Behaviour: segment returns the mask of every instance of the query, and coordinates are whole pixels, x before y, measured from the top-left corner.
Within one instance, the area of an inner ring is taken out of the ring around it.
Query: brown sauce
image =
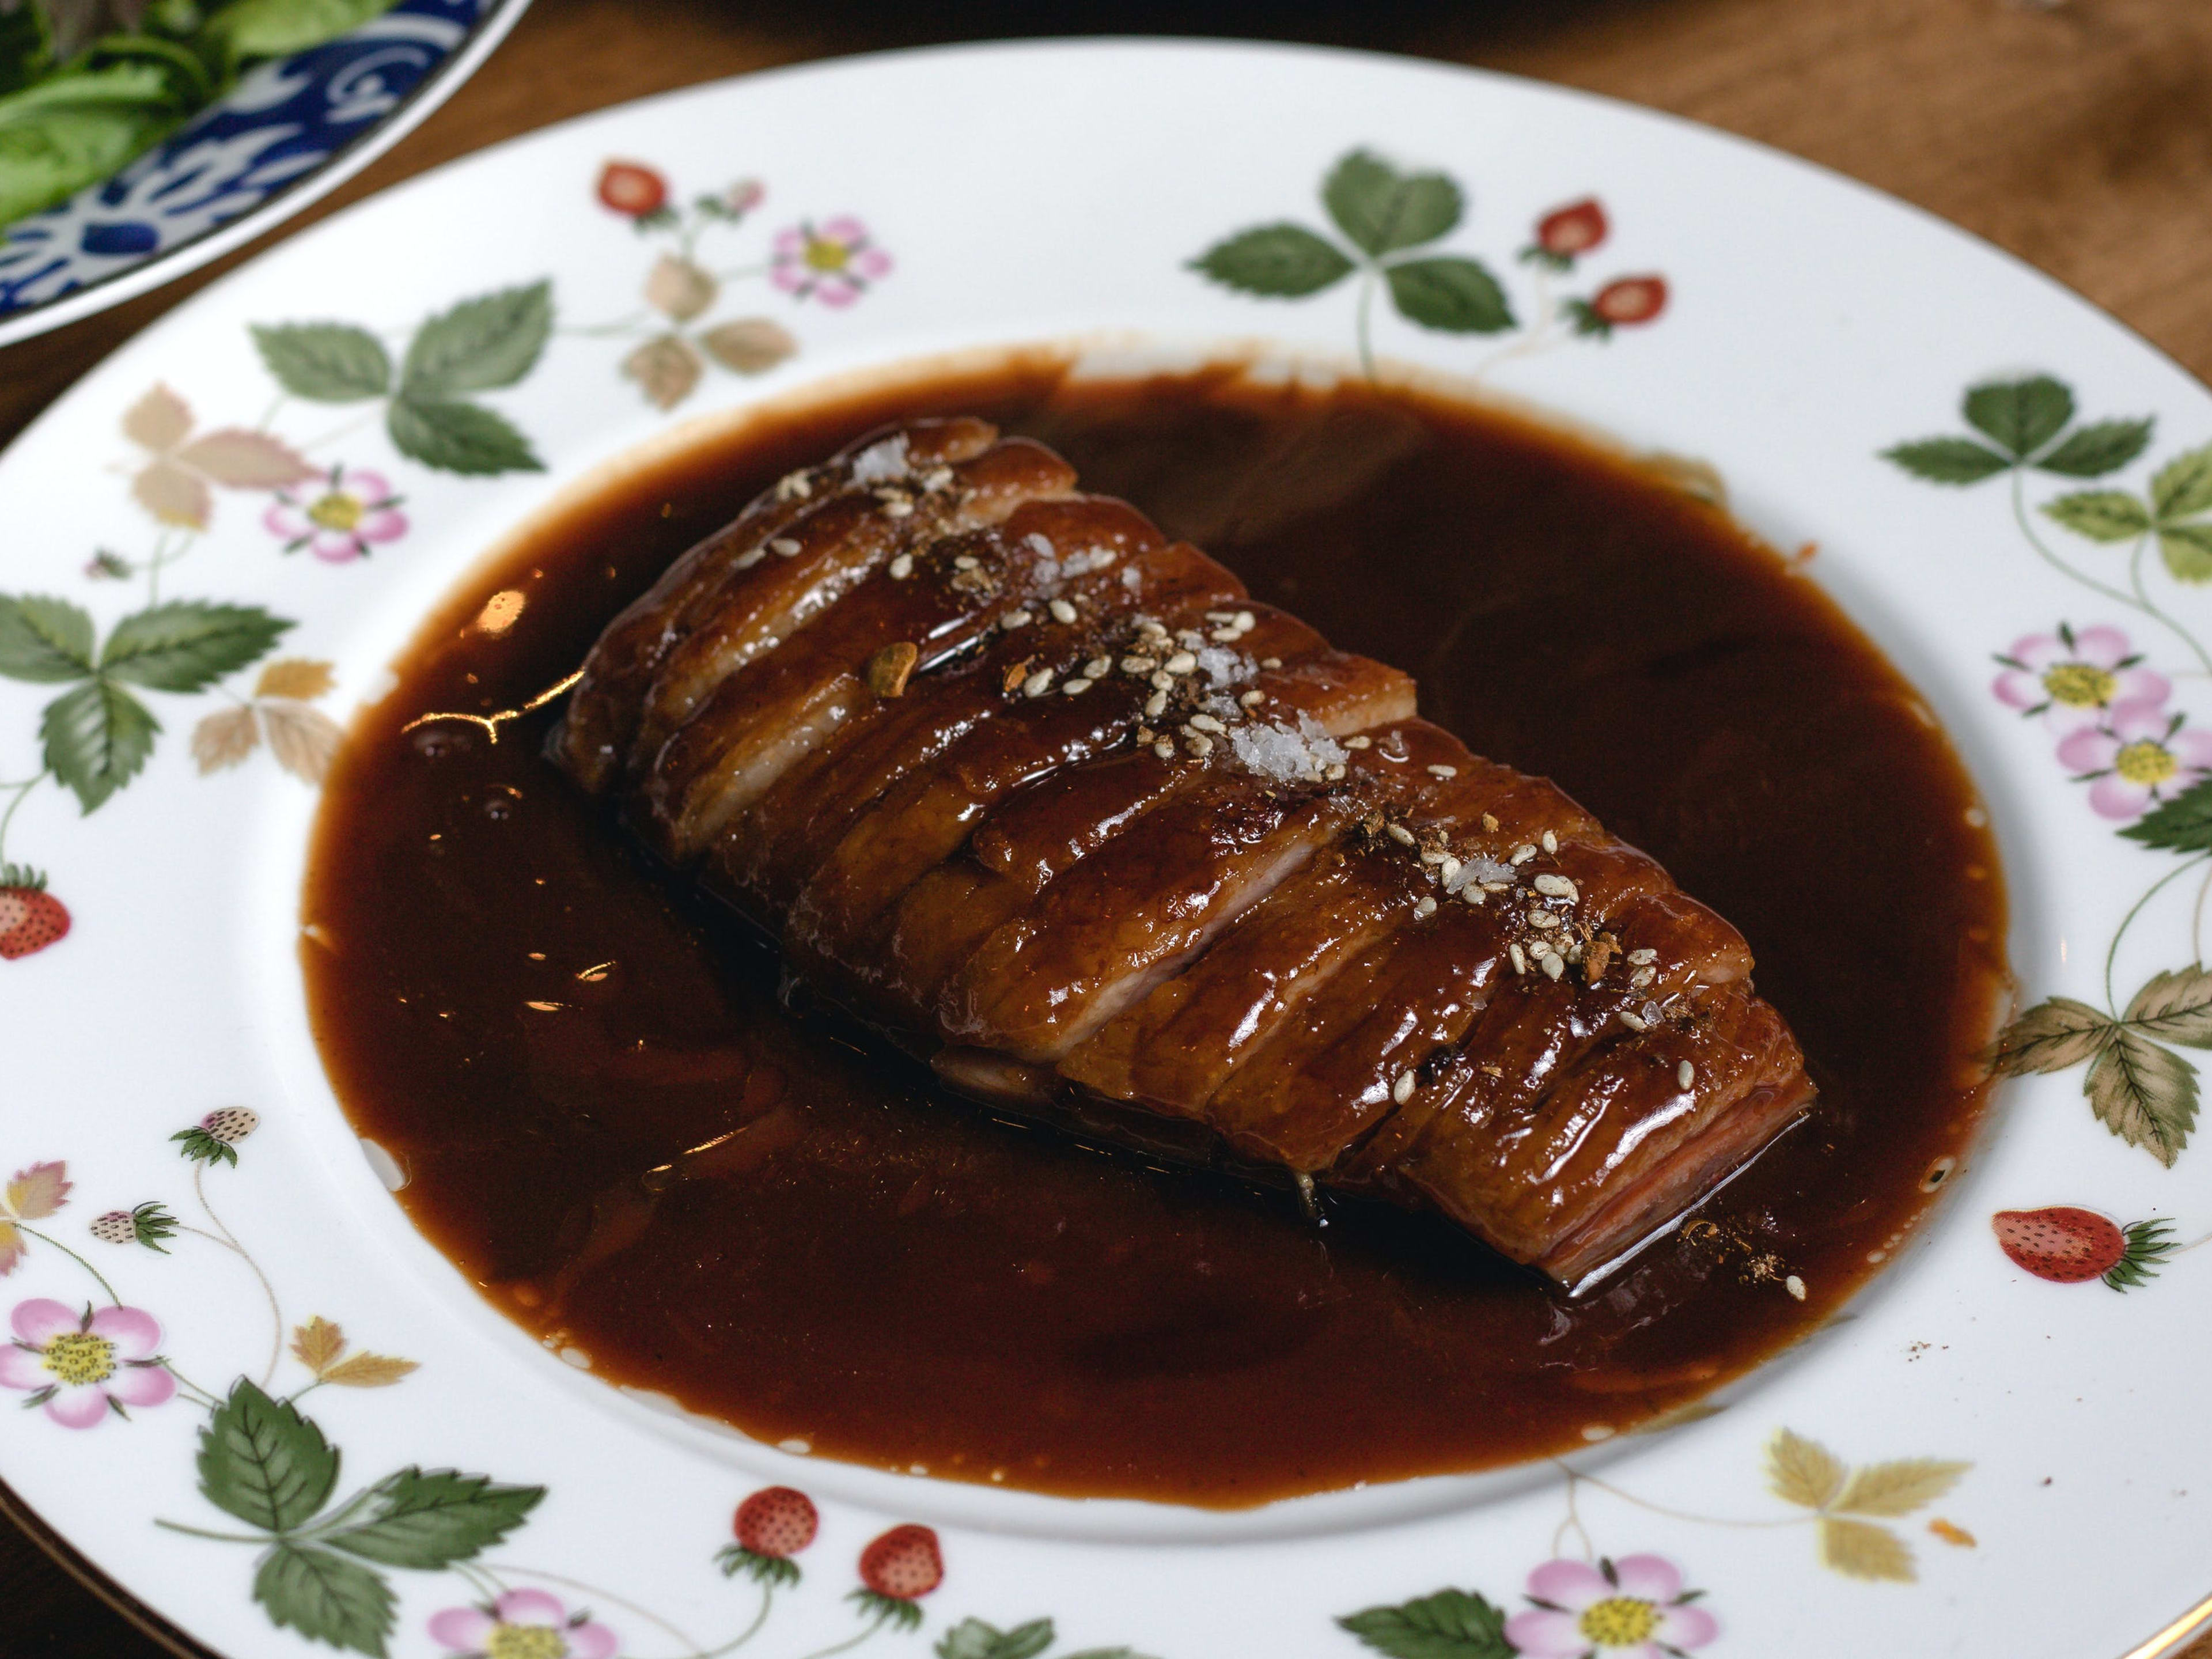
[[[459,592],[398,664],[398,689],[364,714],[327,788],[305,898],[307,981],[320,1048],[347,1111],[404,1167],[408,1212],[506,1313],[611,1381],[659,1390],[771,1443],[802,1439],[821,1455],[1066,1494],[1133,1496],[1221,1506],[1552,1453],[1679,1407],[1820,1324],[1917,1221],[1938,1162],[1966,1151],[1981,1105],[1980,1046],[2001,988],[2005,900],[1972,784],[1913,691],[1809,580],[1717,512],[1610,454],[1498,413],[1405,392],[1262,388],[1227,372],[1116,384],[1064,384],[1057,366],[1030,361],[822,402],[647,465],[565,512]],[[1743,929],[1758,956],[1758,985],[1795,1025],[1821,1092],[1818,1109],[1680,1232],[1576,1303],[1437,1223],[1341,1203],[1316,1228],[1287,1197],[1072,1144],[952,1099],[832,1018],[780,1003],[775,961],[648,866],[539,754],[550,710],[486,733],[460,722],[403,729],[425,711],[512,708],[569,671],[615,610],[775,477],[895,415],[971,410],[1060,446],[1093,489],[1125,495],[1344,646],[1415,672],[1425,709],[1481,753],[1551,776]]]

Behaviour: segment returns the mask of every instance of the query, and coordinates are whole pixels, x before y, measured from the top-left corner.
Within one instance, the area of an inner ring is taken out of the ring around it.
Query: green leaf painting
[[[1357,275],[1356,325],[1362,363],[1370,376],[1375,373],[1370,320],[1372,300],[1379,289],[1399,315],[1417,327],[1451,334],[1492,336],[1516,327],[1516,312],[1504,288],[1486,264],[1468,254],[1440,252],[1436,245],[1461,227],[1467,212],[1467,196],[1456,180],[1441,171],[1405,169],[1363,147],[1342,155],[1321,182],[1320,200],[1337,238],[1291,221],[1267,222],[1235,232],[1196,255],[1188,267],[1222,288],[1257,299],[1304,300]]]
[[[94,623],[88,613],[67,601],[36,596],[0,597],[0,676],[33,683],[67,683],[93,672]]]
[[[258,608],[193,601],[171,601],[124,617],[111,633],[100,654],[100,671],[106,676],[153,690],[182,693],[196,692],[264,655],[290,625]]]
[[[1463,213],[1463,198],[1459,187],[1448,175],[1435,172],[1404,173],[1367,150],[1357,149],[1342,157],[1323,182],[1322,200],[1336,227],[1358,248],[1374,258],[1438,240],[1456,228]]]
[[[543,1487],[498,1484],[482,1475],[407,1467],[332,1506],[342,1462],[340,1453],[292,1400],[276,1398],[242,1376],[213,1407],[200,1436],[198,1462],[201,1492],[210,1503],[254,1529],[258,1537],[245,1539],[164,1521],[170,1530],[217,1540],[261,1544],[252,1593],[275,1624],[323,1643],[382,1658],[392,1626],[396,1597],[379,1567],[438,1571],[467,1562],[518,1528],[544,1496]]]
[[[316,402],[344,403],[384,396],[391,390],[392,364],[382,343],[365,329],[337,323],[253,326],[250,331],[265,367],[288,393]]]
[[[1339,1619],[1337,1623],[1367,1646],[1395,1659],[1510,1659],[1515,1651],[1504,1636],[1505,1613],[1479,1594],[1448,1589],[1400,1605],[1371,1607]]]
[[[521,433],[494,410],[459,400],[416,400],[402,397],[392,403],[386,419],[390,437],[402,453],[433,467],[465,476],[488,476],[508,471],[543,470],[543,465]]]
[[[161,726],[151,713],[127,691],[107,678],[95,678],[58,697],[45,709],[40,726],[44,767],[77,795],[82,813],[94,811],[139,773],[150,754]]]
[[[351,324],[325,322],[258,325],[251,332],[264,368],[288,393],[318,402],[338,404],[385,400],[386,434],[400,453],[428,467],[471,477],[544,470],[528,438],[504,415],[473,399],[475,395],[514,386],[535,368],[551,332],[555,315],[550,281],[542,280],[465,300],[426,319],[415,331],[395,372],[390,355],[376,335]]]
[[[2066,431],[2076,409],[2071,389],[2053,377],[2039,374],[2018,380],[1985,382],[1966,391],[1960,413],[1979,437],[1941,436],[1905,441],[1881,452],[1882,457],[1923,482],[1965,486],[2023,467],[2073,478],[2101,477],[2134,461],[2149,444],[2154,423],[2148,419],[2105,420]]]
[[[465,1475],[452,1470],[423,1471],[410,1468],[392,1474],[371,1490],[368,1517],[325,1536],[332,1547],[390,1566],[433,1571],[472,1557],[514,1530],[543,1497],[542,1488],[496,1485],[483,1476]]]
[[[2142,818],[2118,831],[2121,836],[2154,848],[2186,853],[2212,852],[2212,778],[2206,778],[2148,812]]]
[[[384,1659],[393,1623],[396,1597],[382,1576],[330,1551],[310,1545],[285,1541],[277,1543],[262,1560],[253,1579],[252,1595],[276,1626],[295,1630],[308,1638]]]
[[[288,1401],[275,1401],[249,1380],[240,1378],[201,1431],[198,1462],[201,1491],[209,1501],[250,1525],[271,1533],[285,1533],[304,1525],[324,1506],[338,1477],[340,1457],[315,1425]]]
[[[1358,269],[1356,262],[1325,239],[1296,224],[1279,223],[1256,227],[1234,234],[1212,247],[1193,262],[1193,267],[1222,286],[1261,297],[1299,298],[1321,291]]]
[[[1510,328],[1515,321],[1510,305],[1495,277],[1479,262],[1461,257],[1437,257],[1410,261],[1389,267],[1384,275],[1394,304],[1403,315],[1426,328],[1457,333],[1493,333]]]
[[[98,647],[90,615],[69,602],[40,596],[0,596],[0,676],[34,684],[71,685],[44,708],[40,726],[44,771],[76,793],[82,813],[96,810],[140,772],[151,753],[161,724],[128,687],[173,693],[196,693],[264,656],[293,624],[256,607],[179,600],[155,605],[123,617]]]
[[[404,398],[436,400],[514,386],[534,368],[551,329],[553,315],[550,282],[544,280],[462,302],[423,323],[409,347],[402,368],[401,395]]]

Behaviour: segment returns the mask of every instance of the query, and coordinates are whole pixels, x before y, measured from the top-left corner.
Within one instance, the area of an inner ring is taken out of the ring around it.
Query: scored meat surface
[[[955,1090],[1129,1143],[1439,1212],[1504,1254],[1574,1286],[1680,1217],[1799,1115],[1812,1093],[1793,1035],[1753,988],[1743,939],[1550,783],[1484,761],[1417,714],[1412,680],[1388,665],[1335,650],[1306,623],[1251,599],[1235,575],[1119,501],[1078,494],[1073,470],[1047,448],[964,417],[905,422],[787,477],[685,556],[601,635],[550,744],[555,759],[588,792],[612,799],[656,854],[779,938],[794,970],[932,1064]]]

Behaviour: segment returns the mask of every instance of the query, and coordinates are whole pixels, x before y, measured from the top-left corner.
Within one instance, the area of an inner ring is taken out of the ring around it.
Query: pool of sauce
[[[1984,1088],[1977,1062],[2002,985],[2003,889],[1972,783],[1917,696],[1804,573],[1658,471],[1498,412],[1406,391],[1261,386],[1230,370],[1112,384],[1068,380],[1055,362],[1023,359],[821,401],[648,464],[565,511],[458,592],[398,664],[398,688],[362,715],[325,791],[304,900],[302,960],[320,1052],[354,1123],[398,1160],[408,1212],[501,1310],[606,1380],[660,1391],[770,1443],[803,1442],[818,1455],[1048,1492],[1238,1507],[1303,1492],[1498,1464],[1577,1446],[1679,1407],[1817,1326],[1895,1248],[1972,1135]],[[1483,754],[1553,777],[1748,936],[1761,989],[1794,1024],[1820,1091],[1819,1108],[1676,1235],[1577,1302],[1431,1219],[1335,1202],[1318,1226],[1291,1199],[1000,1121],[780,987],[773,956],[647,865],[540,755],[551,708],[487,731],[424,713],[512,709],[569,672],[618,607],[780,474],[896,416],[975,411],[1061,447],[1092,489],[1124,495],[1334,640],[1416,673],[1424,710]]]

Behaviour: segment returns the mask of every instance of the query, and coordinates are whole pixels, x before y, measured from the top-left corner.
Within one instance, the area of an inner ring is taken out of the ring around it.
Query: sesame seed
[[[1174,688],[1175,680],[1172,675],[1164,670],[1152,673],[1148,682],[1155,690],[1164,692],[1170,690]]]
[[[1025,696],[1034,698],[1045,695],[1050,689],[1054,678],[1054,671],[1045,667],[1032,673],[1023,682],[1023,690]]]
[[[1560,979],[1565,970],[1565,964],[1562,957],[1556,954],[1545,956],[1541,960],[1542,969],[1547,977],[1555,981]]]
[[[1416,837],[1401,824],[1391,823],[1386,825],[1387,831],[1393,839],[1405,845],[1411,846],[1416,843]]]
[[[1510,890],[1514,884],[1508,882],[1490,881],[1480,884],[1483,890],[1490,893],[1499,893]]]
[[[1676,1072],[1678,1085],[1686,1091],[1692,1086],[1695,1079],[1695,1067],[1689,1060],[1684,1060],[1677,1066]]]
[[[1440,866],[1449,855],[1442,848],[1430,848],[1423,849],[1419,855],[1421,861],[1424,865]]]
[[[1219,628],[1209,631],[1208,637],[1215,643],[1230,643],[1240,637],[1239,631],[1232,628]]]
[[[1509,862],[1516,867],[1536,856],[1536,848],[1532,845],[1525,843],[1516,848],[1510,856]]]
[[[1526,958],[1521,946],[1517,944],[1509,945],[1509,956],[1515,971],[1518,975],[1525,975],[1527,969]]]
[[[1267,701],[1266,693],[1255,689],[1241,693],[1237,700],[1240,706],[1248,708],[1255,708]]]
[[[1282,660],[1279,657],[1269,656],[1261,659],[1260,667],[1271,671],[1279,670],[1283,666]]]
[[[1249,632],[1256,627],[1256,621],[1253,613],[1248,610],[1239,610],[1232,619],[1234,625],[1242,632]]]
[[[1372,739],[1366,735],[1356,735],[1344,739],[1342,744],[1345,749],[1355,750],[1363,750],[1371,746]]]
[[[805,499],[811,497],[812,491],[811,482],[804,471],[796,471],[786,476],[779,481],[776,494],[780,499],[797,498]]]
[[[1455,857],[1446,855],[1441,861],[1438,871],[1439,878],[1449,887],[1453,886],[1455,878],[1460,875],[1464,867],[1462,862]]]
[[[1091,690],[1095,682],[1090,678],[1079,676],[1066,681],[1061,688],[1063,694],[1068,696],[1079,696]]]
[[[1165,738],[1160,738],[1152,744],[1153,751],[1157,757],[1164,761],[1173,759],[1175,753],[1175,749],[1171,741]]]
[[[1442,779],[1454,778],[1458,775],[1456,767],[1445,764],[1431,764],[1425,769],[1429,775]]]
[[[1158,659],[1147,655],[1132,654],[1122,659],[1119,666],[1124,673],[1133,675],[1149,674],[1158,667]]]
[[[1641,966],[1656,962],[1657,952],[1653,947],[1642,947],[1627,952],[1626,960],[1632,965]]]
[[[877,696],[887,698],[901,697],[919,656],[918,647],[910,641],[899,641],[883,647],[871,657],[863,671],[863,680]]]
[[[1065,599],[1054,599],[1048,603],[1048,609],[1053,618],[1062,624],[1070,624],[1077,621],[1077,613],[1073,605]]]
[[[1652,983],[1656,978],[1656,969],[1650,966],[1644,966],[1636,969],[1631,975],[1630,982],[1632,988],[1642,988]]]
[[[882,509],[886,517],[895,520],[902,519],[911,515],[915,510],[911,501],[902,496],[885,500]]]
[[[1481,825],[1485,831],[1494,833],[1500,828],[1498,820],[1491,813],[1486,812],[1481,815]]]
[[[1578,898],[1578,890],[1571,879],[1557,874],[1545,873],[1535,877],[1532,884],[1536,891],[1548,896],[1560,899],[1568,903],[1575,902]]]
[[[1540,908],[1528,912],[1527,920],[1530,926],[1541,930],[1555,929],[1559,924],[1559,919],[1553,913],[1548,910]]]
[[[1146,701],[1144,706],[1144,713],[1149,718],[1158,718],[1164,710],[1167,702],[1167,694],[1164,691],[1155,691]]]
[[[1112,670],[1111,659],[1103,655],[1091,659],[1085,665],[1083,672],[1085,677],[1094,680],[1103,678]]]
[[[1010,612],[1001,618],[1000,625],[1002,629],[1011,631],[1027,626],[1034,620],[1033,613],[1024,607]]]
[[[960,555],[953,560],[954,568],[957,570],[966,571],[978,568],[980,562],[976,556],[970,555]]]
[[[1437,902],[1433,896],[1425,896],[1415,906],[1413,914],[1418,918],[1425,918],[1436,913],[1438,908]]]
[[[1202,733],[1194,733],[1186,738],[1186,745],[1188,752],[1195,757],[1202,759],[1211,754],[1213,747],[1212,738]]]
[[[1178,675],[1190,673],[1197,665],[1197,659],[1194,653],[1188,650],[1180,650],[1168,659],[1163,667],[1169,675]]]
[[[1802,1302],[1806,1298],[1806,1288],[1801,1277],[1796,1274],[1790,1274],[1784,1279],[1784,1288],[1794,1299]]]
[[[902,552],[894,557],[888,568],[888,574],[893,580],[904,580],[910,577],[914,566],[914,559],[912,554]]]
[[[1540,835],[1540,840],[1542,849],[1546,854],[1556,854],[1559,844],[1554,833],[1548,829]]]
[[[1409,1070],[1399,1073],[1392,1086],[1391,1092],[1393,1101],[1401,1105],[1410,1100],[1414,1091],[1415,1080],[1413,1072]]]
[[[1486,902],[1487,896],[1480,884],[1468,883],[1459,888],[1459,896],[1468,903],[1479,906]]]
[[[1211,715],[1201,713],[1192,716],[1188,723],[1188,729],[1215,734],[1225,733],[1226,728],[1219,720]]]
[[[1622,1023],[1633,1030],[1641,1033],[1646,1031],[1649,1028],[1646,1023],[1631,1010],[1622,1009],[1619,1016]]]
[[[755,547],[740,555],[733,562],[737,569],[748,569],[761,562],[767,554],[763,547]]]
[[[1346,775],[1346,767],[1341,763],[1334,763],[1326,768],[1322,775],[1324,781],[1340,781]]]
[[[1226,624],[1234,621],[1235,613],[1228,611],[1212,611],[1205,613],[1206,620],[1216,624]]]

